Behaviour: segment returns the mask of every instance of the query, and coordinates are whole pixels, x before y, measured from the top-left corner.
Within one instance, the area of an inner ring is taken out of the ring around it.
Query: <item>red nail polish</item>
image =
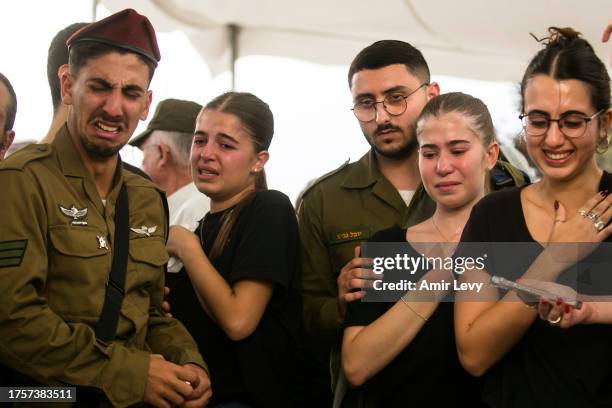
[[[559,203],[556,199],[554,202],[554,209],[557,210],[558,210],[559,206]]]
[[[564,306],[564,310],[567,315],[568,312],[569,314],[571,310],[571,306],[567,304]]]
[[[540,297],[539,303],[543,305],[543,304],[547,303],[546,300],[545,300],[541,298]]]
[[[557,306],[559,306],[563,303],[563,299],[561,298],[557,298],[556,303]]]

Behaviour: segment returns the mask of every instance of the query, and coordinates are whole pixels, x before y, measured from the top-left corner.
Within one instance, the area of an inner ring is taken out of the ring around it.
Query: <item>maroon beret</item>
[[[88,41],[102,43],[130,51],[138,54],[148,59],[156,66],[161,57],[158,46],[154,29],[149,21],[146,17],[139,14],[134,9],[125,9],[101,20],[87,25],[74,33],[66,42],[68,48],[77,43]]]

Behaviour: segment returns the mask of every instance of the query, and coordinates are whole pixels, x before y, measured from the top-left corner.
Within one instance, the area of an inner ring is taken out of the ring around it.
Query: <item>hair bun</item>
[[[582,34],[576,31],[570,27],[558,28],[560,27],[549,27],[548,29],[549,35],[545,37],[539,38],[532,33],[530,35],[539,42],[546,46],[553,43],[561,43],[570,42],[579,38]]]

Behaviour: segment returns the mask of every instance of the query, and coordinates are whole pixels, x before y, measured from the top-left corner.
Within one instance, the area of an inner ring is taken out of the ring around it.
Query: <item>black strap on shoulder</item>
[[[115,210],[115,230],[113,252],[112,266],[107,283],[104,302],[101,314],[95,328],[96,338],[105,342],[111,342],[115,337],[120,311],[125,291],[125,283],[129,244],[129,211],[127,190],[123,183],[117,199]]]
[[[167,233],[166,234],[166,244],[169,237],[169,226],[170,228],[169,219],[169,207],[167,197],[165,193],[161,191],[159,191],[159,192],[163,206],[165,215],[165,224]]]

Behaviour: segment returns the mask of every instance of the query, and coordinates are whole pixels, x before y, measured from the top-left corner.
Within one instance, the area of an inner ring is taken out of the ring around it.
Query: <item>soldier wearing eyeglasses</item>
[[[398,224],[406,227],[420,222],[432,215],[435,206],[422,187],[417,166],[417,143],[415,135],[416,121],[426,103],[441,92],[438,84],[431,81],[429,68],[421,52],[408,43],[394,40],[383,40],[366,47],[353,60],[348,73],[348,81],[354,104],[352,110],[371,149],[355,163],[346,163],[334,171],[323,176],[304,193],[298,212],[302,245],[301,261],[303,280],[305,324],[307,333],[305,343],[308,365],[304,374],[313,388],[305,392],[315,406],[331,406],[331,395],[328,370],[330,350],[334,344],[338,345],[347,302],[358,300],[363,295],[359,290],[368,278],[356,265],[354,258],[359,256],[358,246],[377,231]],[[506,164],[501,164],[491,173],[493,189],[523,184],[525,180],[519,171]]]

